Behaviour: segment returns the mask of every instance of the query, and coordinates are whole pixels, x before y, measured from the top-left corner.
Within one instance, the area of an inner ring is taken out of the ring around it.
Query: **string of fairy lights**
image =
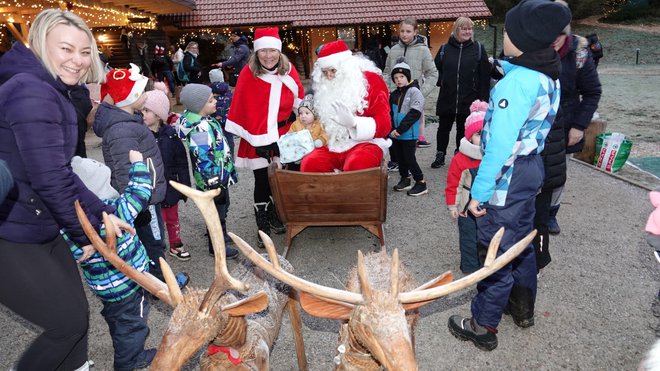
[[[280,34],[284,46],[290,51],[295,53],[300,52],[302,42],[307,45],[314,46],[336,40],[339,38],[354,43],[357,36],[356,28],[352,26],[344,27],[333,27],[292,29],[287,25],[282,25]],[[211,45],[230,43],[229,37],[234,28],[230,27],[222,28],[204,28],[186,32],[178,36],[177,44],[185,46],[189,41],[207,41]],[[382,25],[360,25],[361,32],[368,38],[376,38],[389,39],[391,35],[395,35],[399,24]],[[453,22],[433,22],[429,23],[418,23],[418,33],[425,36],[438,31],[442,34],[450,34]],[[255,26],[241,29],[248,42],[252,43]],[[485,30],[487,26],[487,20],[475,20],[475,26]]]
[[[127,26],[134,29],[156,29],[157,25],[156,17],[147,13],[106,4],[102,5],[94,3],[89,4],[73,1],[47,0],[32,1],[24,0],[0,0],[0,9],[4,10],[0,14],[0,18],[2,21],[24,23],[29,24],[33,19],[41,10],[49,8],[58,8],[64,10],[68,10],[78,15],[92,28],[96,27]],[[133,19],[139,19],[141,22],[132,22]]]
[[[158,26],[156,17],[147,13],[101,3],[91,3],[87,4],[76,1],[46,0],[33,1],[27,0],[0,0],[0,20],[7,22],[27,23],[28,27],[33,18],[42,10],[46,8],[58,8],[71,11],[79,15],[94,31],[97,35],[109,32],[118,27],[124,27],[131,32],[131,37],[141,37],[145,35],[147,30],[155,30]],[[368,38],[388,39],[391,35],[396,35],[397,24],[363,25],[355,26],[291,29],[288,25],[280,26],[283,45],[290,51],[295,53],[300,52],[301,43],[311,46],[322,44],[339,39],[346,40],[350,47],[355,47],[358,28],[360,33]],[[199,40],[206,40],[212,45],[230,43],[229,37],[233,28],[225,27],[221,28],[207,28],[192,30],[179,35],[178,41],[179,45],[186,45],[188,41]],[[418,34],[427,36],[438,31],[442,34],[448,34],[451,30],[452,22],[437,22],[427,23],[419,22]],[[4,48],[11,40],[10,33],[6,27],[0,27],[0,47]],[[253,41],[254,27],[242,28],[243,33],[250,43]],[[474,25],[485,29],[487,25],[486,20],[477,20]]]

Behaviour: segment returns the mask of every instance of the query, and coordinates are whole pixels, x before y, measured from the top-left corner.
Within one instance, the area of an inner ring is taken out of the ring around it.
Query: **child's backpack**
[[[178,64],[177,71],[177,75],[180,81],[186,83],[190,81],[188,72],[184,70],[184,60],[183,60]],[[192,57],[191,59],[191,67],[192,67],[194,63],[194,59]]]

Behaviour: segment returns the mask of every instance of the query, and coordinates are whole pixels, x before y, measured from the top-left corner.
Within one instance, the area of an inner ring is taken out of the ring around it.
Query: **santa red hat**
[[[255,52],[261,49],[269,48],[273,49],[282,50],[282,42],[279,36],[279,31],[277,27],[273,27],[269,28],[259,28],[255,30],[255,37],[253,45]]]
[[[324,68],[336,67],[339,62],[346,59],[352,55],[346,44],[343,40],[338,40],[323,45],[323,46],[319,52],[317,62],[319,67],[323,69]]]
[[[113,69],[106,74],[106,82],[101,85],[101,101],[109,94],[113,100],[116,107],[124,107],[130,105],[138,100],[144,91],[147,84],[148,78],[140,74],[140,68],[131,62],[129,70],[125,69]]]

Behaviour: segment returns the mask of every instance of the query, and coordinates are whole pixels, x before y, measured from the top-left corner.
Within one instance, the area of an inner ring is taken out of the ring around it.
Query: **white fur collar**
[[[480,160],[483,155],[481,151],[481,147],[473,144],[466,139],[467,138],[462,138],[460,142],[459,148],[459,152],[460,152],[469,157],[473,159]]]

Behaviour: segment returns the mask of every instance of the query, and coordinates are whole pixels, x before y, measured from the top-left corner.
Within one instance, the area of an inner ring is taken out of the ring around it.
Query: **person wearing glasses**
[[[460,17],[453,23],[452,32],[447,43],[441,46],[434,60],[439,76],[437,84],[440,88],[436,106],[439,123],[436,139],[436,155],[431,167],[439,168],[445,165],[445,158],[449,142],[449,138],[454,122],[456,123],[455,149],[453,153],[457,153],[461,140],[465,134],[465,121],[470,113],[470,104],[476,100],[488,101],[490,86],[490,64],[484,46],[474,40],[473,31],[474,23],[469,17]]]

